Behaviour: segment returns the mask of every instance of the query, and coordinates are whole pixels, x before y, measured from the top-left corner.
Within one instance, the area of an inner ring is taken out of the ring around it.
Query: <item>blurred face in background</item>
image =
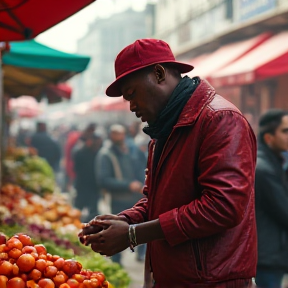
[[[101,137],[88,137],[85,141],[85,146],[89,148],[94,151],[96,151],[100,149],[102,145],[102,141]]]
[[[274,134],[270,134],[270,133],[265,134],[265,141],[270,148],[276,152],[279,153],[286,151],[288,151],[288,116],[284,116],[280,125],[276,129]]]
[[[110,138],[113,143],[114,144],[118,146],[122,146],[125,142],[125,140],[126,134],[125,136],[125,131],[120,131],[121,130],[117,131],[111,131],[110,134]]]
[[[93,140],[92,147],[93,151],[98,151],[102,146],[103,142],[101,138],[100,137],[98,138],[94,138]]]

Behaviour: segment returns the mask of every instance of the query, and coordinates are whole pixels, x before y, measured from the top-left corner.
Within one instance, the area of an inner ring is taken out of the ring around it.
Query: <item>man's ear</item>
[[[165,80],[166,74],[165,68],[161,65],[160,64],[156,64],[154,67],[154,73],[157,80],[158,84]]]
[[[265,133],[263,137],[264,141],[266,144],[266,145],[270,147],[272,141],[273,135],[269,133]]]

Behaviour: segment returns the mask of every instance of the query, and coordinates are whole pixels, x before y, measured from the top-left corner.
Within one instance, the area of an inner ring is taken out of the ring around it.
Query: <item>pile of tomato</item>
[[[0,235],[0,287],[3,288],[105,288],[109,287],[109,282],[105,279],[105,275],[99,271],[95,272],[88,270],[82,269],[82,265],[78,261],[71,259],[64,259],[59,256],[48,253],[44,245],[40,244],[33,244],[31,237],[25,234],[19,233],[8,239],[4,235]]]

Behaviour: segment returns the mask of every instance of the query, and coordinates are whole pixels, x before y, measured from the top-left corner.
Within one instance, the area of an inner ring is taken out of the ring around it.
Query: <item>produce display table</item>
[[[112,262],[110,258],[105,257],[92,251],[90,247],[83,246],[78,239],[78,234],[82,227],[80,218],[81,212],[70,205],[66,194],[62,193],[55,183],[53,172],[45,160],[38,157],[33,149],[15,147],[8,150],[4,159],[4,175],[1,189],[0,206],[0,252],[0,287],[11,288],[97,288],[105,287],[127,288],[131,280],[126,271],[117,263]]]

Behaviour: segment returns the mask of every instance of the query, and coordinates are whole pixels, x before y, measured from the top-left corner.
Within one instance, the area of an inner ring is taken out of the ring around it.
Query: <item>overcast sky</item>
[[[102,17],[100,18],[108,17],[115,13],[122,11],[131,6],[136,10],[140,10],[144,8],[147,0],[98,0],[91,4],[82,10],[70,17],[66,20],[62,22],[36,37],[36,40],[46,45],[59,50],[70,53],[75,53],[77,46],[77,40],[85,35],[87,31],[89,23],[93,22],[97,17]]]

